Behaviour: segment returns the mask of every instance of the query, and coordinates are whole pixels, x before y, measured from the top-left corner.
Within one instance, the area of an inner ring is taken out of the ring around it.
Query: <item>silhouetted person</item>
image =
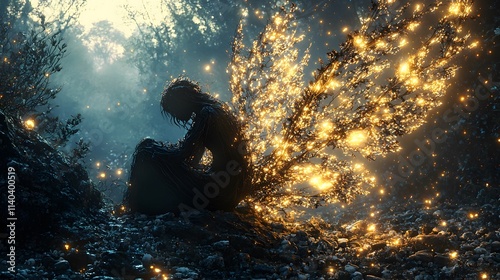
[[[182,141],[176,144],[166,144],[150,139],[145,139],[137,145],[130,173],[129,188],[125,197],[125,203],[134,211],[149,214],[158,214],[168,212],[176,212],[196,209],[221,210],[230,211],[248,194],[250,186],[249,181],[250,175],[245,148],[241,133],[241,126],[236,117],[231,113],[227,107],[208,94],[203,92],[198,85],[186,79],[179,78],[174,80],[163,92],[161,101],[162,113],[171,119],[174,124],[188,128],[188,132]],[[207,166],[200,165],[200,161],[207,148],[212,153],[212,163]]]

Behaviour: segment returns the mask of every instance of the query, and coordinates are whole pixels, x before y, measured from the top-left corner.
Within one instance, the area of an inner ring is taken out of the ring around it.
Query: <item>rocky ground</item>
[[[315,219],[298,223],[283,224],[266,222],[249,206],[241,206],[233,213],[201,213],[187,220],[170,214],[149,217],[137,214],[109,215],[102,213],[99,217],[85,218],[65,228],[65,237],[53,232],[45,241],[27,242],[26,247],[18,256],[16,276],[3,272],[0,277],[8,279],[266,279],[500,279],[500,210],[497,193],[492,189],[488,196],[475,200],[481,204],[458,205],[444,201],[436,204],[409,202],[404,203],[391,201],[381,203],[375,198],[365,198],[347,207],[323,211],[324,220]],[[1,263],[2,271],[7,271],[5,261]]]

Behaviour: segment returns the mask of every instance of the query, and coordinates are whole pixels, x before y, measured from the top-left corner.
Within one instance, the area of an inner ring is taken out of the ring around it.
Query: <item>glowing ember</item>
[[[27,129],[31,130],[35,128],[35,121],[33,119],[29,119],[25,121],[24,124]]]
[[[450,256],[450,259],[456,259],[458,256],[458,252],[454,251],[455,252],[451,252],[449,256]]]
[[[478,213],[471,213],[473,212],[469,213],[469,215],[468,215],[470,219],[474,219],[478,217]]]
[[[99,177],[103,179],[106,178],[106,173],[102,172],[99,174]]]

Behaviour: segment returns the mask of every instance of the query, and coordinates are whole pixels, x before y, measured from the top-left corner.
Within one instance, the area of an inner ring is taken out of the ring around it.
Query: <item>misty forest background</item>
[[[226,101],[231,99],[226,68],[230,58],[231,43],[240,19],[244,18],[247,40],[254,38],[283,1],[271,4],[267,1],[211,1],[205,0],[161,1],[162,10],[154,10],[143,1],[143,5],[136,6],[124,4],[121,8],[123,24],[129,26],[127,33],[114,22],[104,20],[85,25],[79,20],[89,3],[85,0],[45,1],[21,1],[7,0],[0,3],[2,63],[0,74],[2,95],[0,102],[3,111],[20,119],[43,136],[54,146],[71,156],[72,160],[83,164],[99,189],[105,192],[111,201],[119,203],[125,188],[134,147],[144,136],[173,143],[184,136],[185,131],[172,125],[161,116],[159,102],[160,94],[166,82],[180,75],[185,75],[199,82],[203,89]],[[500,34],[495,4],[478,1],[478,12],[482,16],[473,22],[472,36],[479,40],[479,47],[460,59],[461,68],[441,107],[429,117],[428,123],[414,133],[402,139],[403,150],[385,159],[365,163],[377,178],[380,186],[372,193],[399,199],[436,199],[436,193],[444,193],[447,198],[477,196],[483,187],[497,187],[499,170],[498,151],[500,144],[498,94],[491,94],[488,99],[480,102],[475,110],[468,111],[452,122],[442,119],[445,112],[464,105],[475,90],[498,90],[495,86],[486,88],[481,81],[499,82],[498,55],[493,48]],[[326,58],[326,53],[345,40],[346,33],[360,26],[360,15],[365,14],[371,2],[360,0],[338,0],[334,1],[295,1],[298,7],[297,26],[299,34],[306,34],[303,49],[311,44],[311,60],[305,73],[311,73],[319,67],[318,58]],[[446,130],[447,140],[436,145],[432,155],[421,158],[416,166],[407,164],[412,152],[420,149],[415,140],[424,142],[436,127]],[[409,172],[403,177],[397,170],[402,167]],[[21,98],[11,97],[19,91]]]

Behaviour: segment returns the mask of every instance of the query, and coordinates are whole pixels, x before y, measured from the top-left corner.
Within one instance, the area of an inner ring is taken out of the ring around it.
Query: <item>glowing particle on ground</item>
[[[381,195],[385,194],[385,190],[384,189],[380,189],[379,192]]]
[[[106,179],[106,173],[103,172],[99,174],[99,177],[104,179],[105,177]]]
[[[478,217],[478,213],[475,213],[471,212],[470,214],[469,212],[469,217],[470,219],[474,219]]]
[[[449,255],[451,259],[456,259],[458,256],[458,252],[454,251],[455,252],[451,252],[450,255]]]
[[[25,121],[24,124],[27,129],[31,130],[35,128],[35,121],[33,119],[29,119]]]
[[[204,71],[210,71],[211,70],[211,66],[208,64],[207,64],[204,69],[206,70]]]
[[[100,165],[100,162],[96,162],[96,166],[99,167],[100,167],[101,163]]]
[[[482,273],[481,275],[481,279],[488,279],[488,274],[486,273]]]
[[[122,175],[123,172],[122,169],[117,169],[116,173],[118,176]]]
[[[64,246],[66,250],[69,250],[70,246],[69,244],[65,244]]]

